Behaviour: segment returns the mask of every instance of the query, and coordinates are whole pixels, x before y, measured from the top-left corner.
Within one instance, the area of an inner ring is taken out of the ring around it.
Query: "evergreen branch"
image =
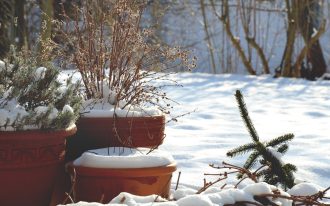
[[[287,134],[286,134],[282,136],[276,138],[267,143],[266,144],[267,147],[273,147],[279,145],[277,144],[285,143],[292,140],[294,137],[295,136],[291,133]]]
[[[243,145],[233,149],[229,151],[228,151],[226,155],[230,157],[232,157],[243,154],[244,153],[246,153],[256,148],[256,144],[254,143],[250,143]]]
[[[287,172],[296,172],[297,171],[297,167],[295,165],[288,163],[284,165],[283,166],[283,170]]]
[[[255,142],[258,142],[259,140],[258,134],[257,133],[249,116],[248,113],[245,102],[244,101],[243,97],[240,91],[238,90],[236,90],[236,94],[235,94],[237,102],[239,106],[240,111],[242,119],[243,119],[246,126],[252,138]]]
[[[253,154],[252,152],[246,161],[243,167],[246,169],[249,169],[253,167],[256,163],[256,161],[260,155],[260,153],[258,152],[253,152]]]
[[[268,175],[269,177],[269,169],[266,165],[265,168],[259,171],[258,172],[256,175],[258,178],[263,177],[264,179],[265,183],[266,182],[268,181],[265,181],[265,177]]]
[[[287,144],[284,144],[280,146],[277,150],[277,152],[281,153],[282,154],[286,153],[288,149],[289,148]]]
[[[264,160],[265,160],[271,164],[271,168],[274,172],[276,174],[282,177],[286,175],[282,169],[282,165],[279,159],[275,157],[271,151],[267,149],[265,149],[261,151],[261,155],[263,156]]]
[[[273,155],[268,149],[266,149],[262,151],[262,155],[265,160],[270,163],[270,168],[272,173],[278,177],[278,182],[282,184],[285,188],[290,188],[294,186],[294,178],[292,173],[286,173],[280,160]]]
[[[283,165],[282,161],[271,151],[269,147],[275,148],[279,153],[283,154],[288,150],[288,146],[286,143],[294,138],[294,134],[287,134],[276,138],[266,143],[260,142],[258,135],[254,127],[250,118],[241,92],[237,90],[235,95],[237,100],[240,112],[243,120],[249,132],[253,142],[235,148],[227,152],[227,156],[232,157],[244,153],[252,151],[252,152],[244,164],[244,168],[247,169],[251,168],[255,164],[257,159],[260,159],[260,163],[263,169],[256,172],[256,176],[262,179],[269,184],[275,185],[280,184],[285,188],[283,189],[291,188],[294,184],[294,177],[293,172],[295,172],[296,168],[294,165],[290,164]],[[238,174],[238,179],[240,179],[244,176]]]

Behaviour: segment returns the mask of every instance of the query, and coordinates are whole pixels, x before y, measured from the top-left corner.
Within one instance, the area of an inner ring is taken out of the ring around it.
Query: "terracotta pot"
[[[67,160],[71,161],[79,157],[84,152],[88,150],[107,147],[132,147],[130,148],[142,147],[155,148],[163,143],[165,126],[165,116],[150,116],[146,117],[119,117],[115,118],[109,117],[96,118],[84,117],[80,118],[77,123],[77,131],[76,135],[68,140]],[[120,137],[122,141],[118,141]]]
[[[144,196],[154,194],[167,198],[169,195],[172,174],[176,169],[176,164],[172,164],[165,166],[145,168],[137,168],[109,169],[84,167],[80,166],[74,166],[71,162],[68,167],[71,174],[75,171],[74,196],[76,201],[99,202],[107,203],[122,192],[128,192],[132,194]]]
[[[32,130],[28,131],[0,131],[0,205],[20,206],[22,205],[45,206],[49,205],[54,186],[58,176],[63,169],[64,171],[65,137],[72,135],[77,131],[75,126],[65,130],[53,131]]]

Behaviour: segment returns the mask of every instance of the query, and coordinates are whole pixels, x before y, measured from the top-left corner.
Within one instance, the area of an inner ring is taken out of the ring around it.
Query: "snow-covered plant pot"
[[[77,119],[80,106],[80,98],[75,95],[75,90],[76,86],[67,82],[64,87],[58,78],[59,71],[51,67],[37,67],[33,59],[23,58],[19,58],[14,56],[12,61],[0,62],[0,181],[2,186],[0,188],[0,201],[1,205],[29,205],[40,206],[49,205],[54,186],[61,172],[64,174],[64,161],[66,137],[73,135],[76,131],[75,120]]]
[[[49,131],[41,130],[13,131],[0,131],[0,180],[1,184],[0,191],[0,199],[1,205],[9,205],[16,206],[25,205],[42,206],[49,205],[55,184],[59,179],[59,174],[64,168],[63,166],[65,150],[65,138],[72,135],[76,132],[76,126],[72,126],[62,130]]]
[[[77,124],[78,131],[73,137],[68,140],[68,150],[67,159],[72,160],[77,158],[84,152],[88,150],[107,147],[128,147],[132,148],[141,147],[156,148],[162,144],[165,136],[164,132],[165,128],[165,116],[160,114],[162,112],[149,110],[149,113],[145,113],[122,110],[117,109],[116,112],[112,109],[108,110],[98,110],[94,108],[94,109],[86,113],[78,119]]]
[[[145,148],[137,148],[137,149],[117,147],[112,147],[110,148],[106,148],[94,150],[86,152],[79,158],[69,165],[69,170],[71,173],[74,180],[73,188],[75,201],[92,201],[97,202],[99,201],[108,202],[115,197],[121,192],[127,192],[138,195],[147,195],[156,194],[166,198],[169,196],[172,173],[176,170],[176,165],[172,157],[164,152],[154,151],[147,155],[149,149]]]
[[[196,65],[196,58],[190,59],[188,51],[184,51],[177,47],[173,48],[154,42],[152,27],[148,28],[141,26],[141,20],[147,2],[143,1],[119,0],[121,1],[107,1],[100,4],[93,2],[93,6],[103,7],[100,9],[90,10],[91,6],[87,2],[82,4],[82,8],[76,10],[77,16],[82,17],[74,20],[74,30],[64,31],[63,35],[70,45],[75,45],[70,53],[72,55],[69,59],[70,63],[77,68],[82,78],[84,98],[87,103],[101,105],[101,113],[106,113],[114,108],[115,114],[100,118],[89,118],[84,108],[83,115],[78,124],[78,138],[72,140],[73,147],[81,145],[89,145],[76,152],[79,156],[83,150],[104,147],[121,145],[131,147],[143,146],[150,147],[157,147],[162,141],[164,137],[164,114],[168,114],[173,102],[168,99],[165,92],[161,91],[164,85],[176,85],[176,81],[170,80],[168,71],[175,66],[191,69]],[[123,114],[121,110],[132,112],[137,108],[142,111],[146,110],[150,107],[156,107],[163,113],[150,117],[147,112],[142,118]],[[72,18],[67,17],[68,25],[72,25]],[[156,80],[163,83],[163,85],[156,84]],[[103,9],[104,5],[109,5],[108,9]],[[78,155],[70,155],[69,160]],[[72,26],[65,27],[72,28]]]

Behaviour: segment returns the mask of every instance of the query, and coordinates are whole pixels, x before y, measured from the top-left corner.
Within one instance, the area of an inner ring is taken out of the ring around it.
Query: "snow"
[[[241,190],[237,189],[224,189],[220,192],[214,191],[213,193],[191,194],[187,193],[186,195],[181,198],[170,201],[163,199],[156,195],[142,196],[138,196],[134,195],[124,192],[121,193],[107,204],[104,205],[114,206],[117,204],[121,204],[124,206],[146,206],[150,205],[167,206],[192,206],[196,205],[201,206],[220,206],[228,204],[233,204],[239,201],[246,201],[255,202],[252,195],[259,194],[272,194],[272,186],[265,183],[257,183],[252,185],[248,186],[249,188],[245,188]],[[282,206],[291,206],[293,201],[281,198],[277,198],[277,203]],[[81,202],[74,204],[67,204],[73,206],[90,206],[96,203],[92,203]],[[103,205],[101,204],[97,204],[94,206]]]
[[[1,98],[0,99],[0,103],[4,105],[1,107],[0,108],[0,131],[12,131],[15,129],[11,126],[16,120],[18,121],[22,119],[24,117],[28,115],[28,113],[25,109],[25,108],[21,106],[14,100],[10,100],[8,101]]]
[[[330,182],[330,149],[329,132],[330,108],[329,104],[330,81],[308,81],[300,79],[279,78],[275,79],[267,75],[260,76],[228,75],[196,74],[183,73],[170,76],[184,86],[165,90],[169,97],[180,103],[172,112],[174,116],[188,112],[193,112],[178,119],[178,122],[172,122],[166,126],[164,144],[159,147],[171,153],[178,164],[178,169],[181,173],[180,184],[192,186],[203,186],[204,173],[215,172],[207,166],[211,163],[219,164],[223,161],[242,166],[248,154],[232,158],[226,157],[226,152],[240,145],[250,142],[250,137],[241,118],[234,95],[237,89],[241,90],[252,120],[261,140],[266,141],[291,132],[296,136],[289,144],[289,151],[281,158],[284,162],[296,164],[298,170],[295,176],[299,179],[317,184],[323,187],[329,186]]]
[[[269,76],[218,75],[181,73],[169,76],[184,86],[165,90],[169,97],[180,103],[172,112],[173,116],[185,113],[191,113],[178,119],[180,122],[171,122],[166,127],[166,137],[163,144],[156,150],[149,154],[145,161],[147,150],[122,149],[98,150],[86,153],[74,163],[78,165],[115,168],[123,166],[122,158],[126,158],[131,163],[123,165],[130,167],[143,164],[147,167],[154,166],[156,162],[160,165],[169,164],[175,160],[181,175],[178,190],[172,192],[172,196],[178,201],[149,203],[156,196],[138,197],[128,194],[119,194],[125,197],[124,205],[159,205],[168,206],[177,205],[181,206],[198,204],[199,205],[215,205],[231,204],[236,201],[245,200],[252,201],[252,195],[270,193],[275,187],[262,183],[253,183],[244,180],[237,189],[228,185],[224,190],[217,187],[211,187],[199,195],[195,194],[203,184],[204,173],[220,172],[207,166],[211,163],[218,164],[223,161],[242,166],[246,157],[229,158],[225,156],[227,151],[241,144],[249,142],[250,138],[242,121],[235,100],[234,93],[238,88],[242,91],[252,120],[262,141],[266,141],[278,136],[288,133],[295,133],[295,138],[290,144],[290,150],[281,158],[286,162],[295,164],[298,170],[295,176],[300,183],[287,192],[280,191],[283,196],[296,195],[311,195],[329,186],[330,178],[328,174],[330,167],[330,156],[328,136],[330,129],[328,125],[330,114],[329,105],[330,81],[308,81],[301,79],[291,79],[281,78],[275,79]],[[6,102],[0,110],[0,125],[3,125],[27,114],[23,107],[18,105],[14,99]],[[104,113],[104,107],[110,113],[114,111],[113,105],[106,105],[103,100],[99,102],[85,102],[87,108],[87,103],[92,104],[92,108],[97,108]],[[275,200],[281,205],[291,205],[290,200],[279,199]],[[229,185],[236,181],[234,175],[223,183]],[[47,111],[48,107],[40,107],[35,110],[39,113]],[[108,154],[109,150],[110,155],[102,156],[101,160],[95,161],[101,156],[93,153]],[[110,205],[115,205],[121,203],[117,197]],[[75,205],[101,205],[96,203],[81,203]],[[72,111],[71,107],[66,105],[62,111]],[[176,172],[172,181],[176,181],[177,174]],[[278,155],[276,151],[272,150],[273,155]],[[207,181],[213,177],[206,176]],[[54,110],[50,116],[58,112]],[[311,184],[303,181],[316,183]],[[163,156],[158,153],[167,154]]]
[[[268,184],[263,182],[258,183],[249,185],[244,188],[244,191],[253,195],[257,195],[264,194],[266,191],[266,193],[270,193],[272,191]]]
[[[245,180],[237,188],[225,187],[229,189],[222,190],[218,187],[209,188],[198,197],[194,194],[202,187],[204,178],[211,181],[211,177],[202,175],[206,173],[218,173],[220,172],[207,166],[211,163],[219,164],[223,161],[242,166],[248,154],[244,156],[232,158],[226,157],[226,152],[236,146],[250,142],[250,137],[240,116],[234,95],[237,88],[242,91],[249,113],[261,140],[266,141],[288,133],[295,133],[295,138],[289,144],[289,151],[280,158],[287,163],[292,163],[297,166],[298,170],[295,174],[298,185],[287,192],[280,191],[283,196],[309,194],[322,190],[330,185],[330,143],[328,134],[330,133],[329,121],[330,117],[330,81],[307,81],[302,79],[274,78],[269,76],[219,75],[181,73],[169,76],[181,83],[184,87],[169,88],[165,91],[169,97],[180,103],[173,111],[174,116],[188,112],[192,113],[179,118],[177,122],[171,122],[166,127],[166,137],[159,150],[168,152],[172,155],[177,163],[177,171],[181,172],[178,190],[172,192],[172,197],[178,200],[194,195],[192,199],[203,196],[202,202],[206,198],[214,204],[221,205],[220,202],[227,204],[233,203],[237,198],[250,198],[255,194],[271,191],[275,188],[264,183],[255,184]],[[152,205],[178,205],[178,202],[153,203]],[[290,200],[276,199],[282,205],[291,205]],[[226,181],[222,182],[229,185],[235,181],[235,174]],[[172,188],[176,183],[178,172],[175,172],[172,179],[173,183]],[[148,203],[135,203],[129,204],[125,202],[123,205],[148,205]],[[126,194],[126,199],[134,198]],[[80,203],[76,205],[90,205],[86,203]],[[313,184],[302,181],[313,182]]]
[[[4,62],[0,60],[0,72],[5,69],[5,62]]]
[[[45,77],[45,73],[46,75],[47,68],[43,67],[40,67],[36,69],[34,77],[36,81],[42,79],[46,78]]]
[[[180,188],[176,190],[173,193],[174,200],[175,199],[180,199],[186,196],[196,194],[197,192],[198,191],[191,188]]]
[[[213,206],[213,204],[209,198],[206,197],[208,196],[198,195],[189,195],[191,196],[187,196],[177,201],[177,205],[184,206],[190,206],[194,205],[205,206]]]
[[[275,157],[279,160],[280,160],[280,162],[284,163],[282,160],[283,154],[279,152],[275,149],[271,147],[268,147],[267,150]]]
[[[155,106],[150,106],[147,108],[134,107],[134,106],[128,104],[124,100],[120,100],[117,105],[116,98],[117,93],[108,87],[105,78],[103,89],[103,98],[99,99],[87,99],[82,102],[81,116],[91,118],[98,118],[113,117],[115,113],[119,117],[132,117],[155,116],[159,116],[164,115],[161,110],[160,110]],[[73,72],[72,70],[67,70],[59,74],[59,78],[61,82],[65,82],[69,76],[73,76],[73,81],[81,80],[81,74],[77,72]]]
[[[152,116],[158,116],[163,115],[161,111],[155,107],[143,108],[135,107],[128,104],[124,100],[120,100],[117,105],[116,98],[117,94],[113,91],[104,83],[103,90],[103,98],[99,99],[89,99],[84,101],[82,105],[82,116],[92,118],[109,117],[113,117],[115,113],[119,117],[131,117]]]
[[[34,111],[36,112],[37,116],[39,116],[45,114],[50,108],[47,106],[39,106],[35,108]],[[52,108],[50,114],[48,115],[48,119],[51,120],[55,119],[58,115],[58,110],[56,108]]]
[[[163,115],[161,111],[155,107],[145,108],[141,108],[130,106],[126,107],[122,110],[121,106],[125,106],[125,102],[119,102],[119,107],[115,107],[112,103],[108,101],[108,98],[97,100],[92,99],[84,101],[82,107],[82,116],[91,118],[108,117],[113,117],[115,113],[118,117],[131,117],[152,116],[158,116]]]
[[[72,114],[74,113],[74,109],[69,105],[65,105],[62,110],[62,112],[68,112]]]
[[[306,183],[301,183],[296,185],[289,190],[288,189],[288,193],[291,195],[300,196],[306,196],[315,194],[322,190],[319,186],[312,183],[310,183],[304,182]]]
[[[139,203],[148,203],[156,201],[162,201],[162,202],[166,201],[166,200],[162,198],[157,195],[141,196],[134,195],[124,192],[122,192],[109,203],[115,204],[118,203],[124,203],[128,205],[136,205]]]
[[[56,108],[49,108],[48,106],[40,106],[36,107],[33,111],[28,111],[22,106],[18,103],[16,99],[7,100],[5,99],[6,95],[4,95],[4,98],[0,98],[0,102],[1,106],[0,111],[0,131],[14,131],[15,129],[12,125],[17,121],[19,121],[33,113],[30,112],[35,112],[35,117],[37,117],[41,115],[43,115],[50,109],[50,113],[48,114],[48,118],[49,120],[53,120],[58,116],[59,112]],[[28,130],[39,129],[40,127],[36,125],[25,125],[22,130]],[[67,106],[64,106],[63,111],[69,111],[73,112],[73,110],[69,105],[65,105]]]
[[[173,157],[169,154],[163,151],[157,150],[150,152],[150,148],[137,148],[113,147],[109,147],[111,148],[106,148],[91,150],[82,154],[83,155],[74,161],[74,165],[79,166],[91,167],[96,168],[143,168],[152,167],[165,166],[174,163]]]

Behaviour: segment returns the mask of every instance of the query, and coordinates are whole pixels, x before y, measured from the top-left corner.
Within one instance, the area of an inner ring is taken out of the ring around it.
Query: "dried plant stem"
[[[176,184],[175,190],[179,189],[178,188],[181,175],[181,171],[179,171],[179,172]]]

